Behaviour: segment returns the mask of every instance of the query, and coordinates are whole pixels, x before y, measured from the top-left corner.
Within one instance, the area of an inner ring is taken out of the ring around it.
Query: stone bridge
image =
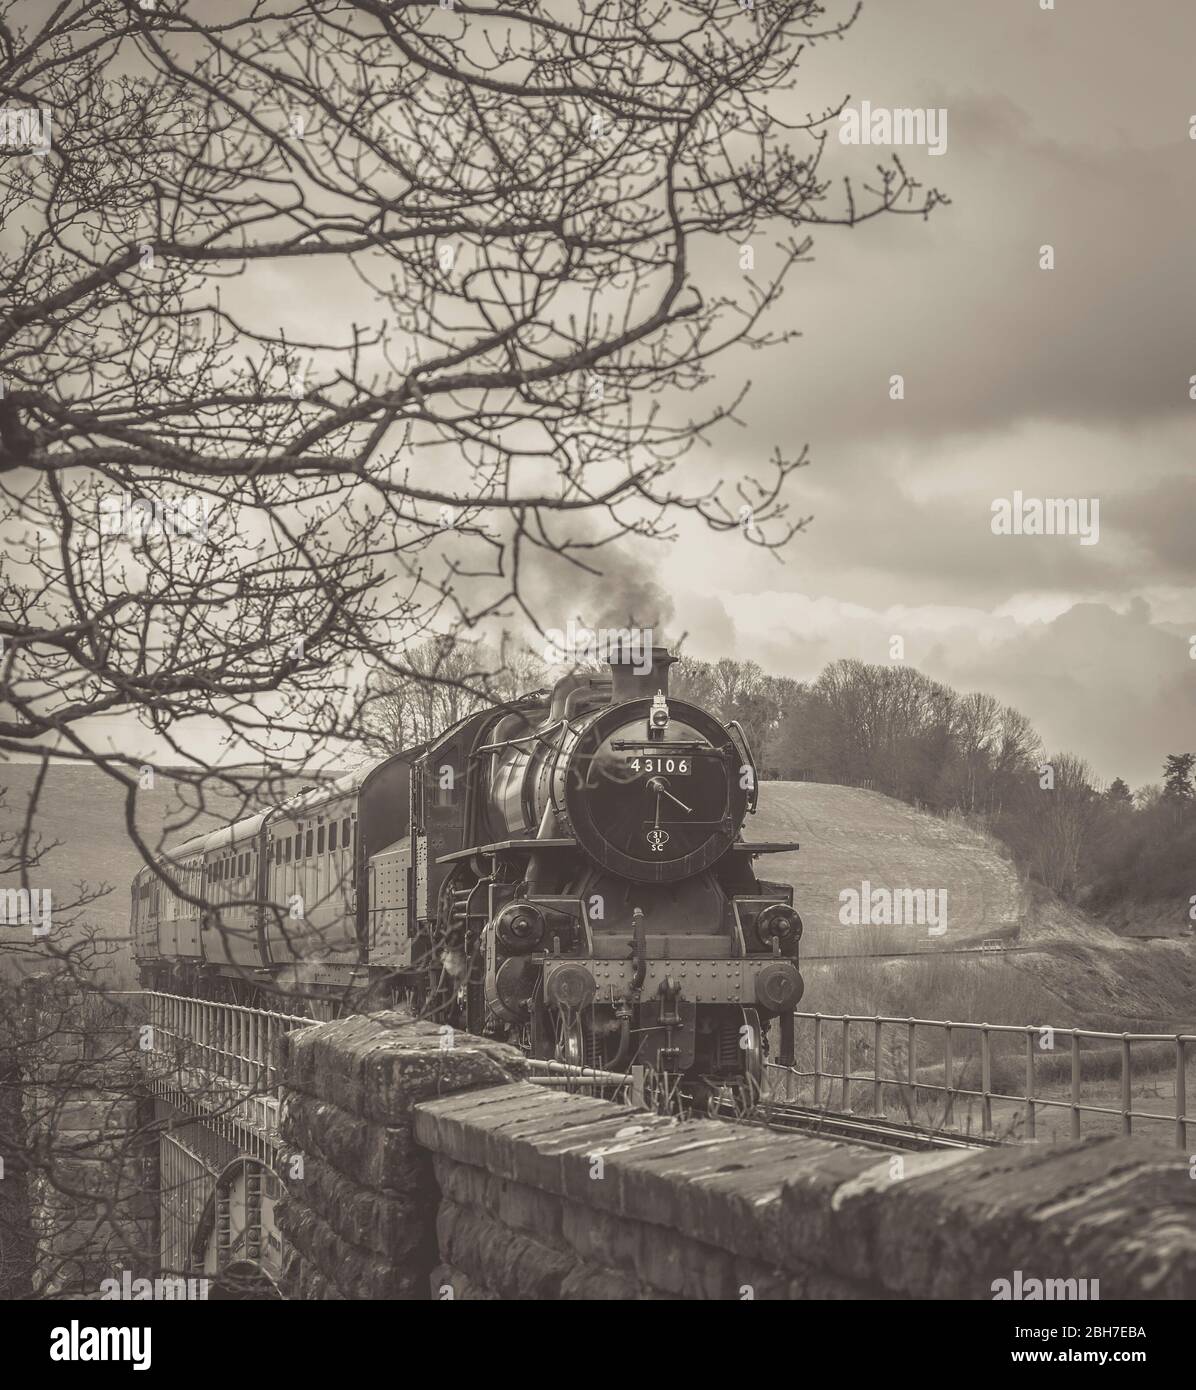
[[[292,1297],[616,1299],[992,1298],[999,1280],[1098,1280],[1100,1299],[1196,1297],[1196,1192],[1187,1155],[1130,1138],[1097,1138],[1060,1145],[900,1155],[713,1120],[677,1120],[527,1082],[522,1056],[503,1045],[381,1012],[298,1029],[283,1039],[281,1132],[291,1174],[276,1217],[290,1247],[285,1283]]]
[[[88,1026],[73,996],[42,992],[30,1016],[42,1044],[25,1093],[30,1162],[26,1177],[39,1260],[33,1289],[43,1297],[95,1297],[102,1280],[127,1274],[206,1276],[218,1296],[302,1299],[991,1299],[1004,1281],[1056,1280],[1104,1300],[1196,1297],[1196,1187],[1186,1149],[1124,1137],[926,1153],[897,1153],[719,1120],[680,1120],[527,1080],[527,1062],[511,1047],[387,1012],[321,1023],[189,1000],[144,995],[130,1008],[100,999]]]

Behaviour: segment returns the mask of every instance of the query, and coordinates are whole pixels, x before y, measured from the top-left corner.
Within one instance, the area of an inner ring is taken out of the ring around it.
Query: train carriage
[[[345,968],[354,969],[360,962],[356,893],[357,777],[344,777],[327,786],[306,789],[269,816],[265,825],[266,899],[265,925],[266,959],[272,965],[286,968],[286,979],[298,983],[339,983]]]
[[[201,918],[200,956],[210,965],[232,967],[239,972],[261,970],[267,966],[269,959],[263,935],[261,867],[261,830],[270,813],[263,812],[214,832],[205,838],[203,848],[204,899],[209,906]]]
[[[139,960],[151,960],[159,958],[159,905],[162,881],[152,866],[145,865],[134,878],[131,887],[130,917],[135,957]]]

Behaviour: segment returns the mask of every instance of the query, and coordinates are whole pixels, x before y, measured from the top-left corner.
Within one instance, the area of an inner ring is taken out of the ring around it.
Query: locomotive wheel
[[[580,1015],[576,1014],[567,1015],[561,1011],[557,1011],[554,1016],[554,1025],[556,1037],[555,1059],[576,1066],[584,1066],[586,1060],[585,1037]]]
[[[740,1036],[743,1065],[743,1079],[740,1084],[749,1105],[756,1104],[762,1095],[764,1075],[763,1060],[764,1037],[762,1024],[757,1009],[744,1008],[742,1012],[743,1019]]]

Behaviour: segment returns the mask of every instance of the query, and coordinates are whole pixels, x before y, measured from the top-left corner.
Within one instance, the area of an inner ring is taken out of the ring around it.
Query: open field
[[[144,862],[127,828],[123,787],[98,768],[55,764],[49,769],[40,794],[36,825],[41,837],[42,856],[29,873],[31,887],[51,890],[55,923],[74,924],[91,932],[91,954],[104,964],[104,979],[125,988],[135,981],[128,939],[130,882]],[[239,799],[218,787],[211,788],[200,805],[194,791],[159,770],[152,790],[138,791],[136,828],[151,850],[172,846],[242,813]],[[11,832],[21,829],[38,770],[33,764],[9,764],[0,767],[0,785],[6,792],[0,811],[0,826]],[[19,949],[0,952],[0,959],[30,967],[30,953]],[[15,878],[0,876],[0,887],[17,887]]]
[[[756,862],[760,877],[792,883],[805,926],[804,947],[807,957],[937,951],[978,945],[986,939],[1015,937],[1026,911],[1026,895],[1017,871],[995,840],[958,820],[940,818],[879,793],[858,788],[816,783],[778,781],[761,784],[759,812],[745,827],[744,839],[799,842],[799,852],[765,856]],[[943,930],[932,933],[926,924],[844,925],[839,921],[842,891],[861,891],[865,880],[872,888],[931,890],[947,894]]]

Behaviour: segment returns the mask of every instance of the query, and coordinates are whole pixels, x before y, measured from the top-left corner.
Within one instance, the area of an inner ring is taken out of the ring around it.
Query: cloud
[[[1138,598],[1119,609],[1107,604],[1077,603],[1047,620],[952,605],[873,608],[833,598],[776,593],[738,597],[727,605],[738,639],[734,656],[753,657],[772,672],[810,680],[830,661],[846,657],[887,664],[893,635],[903,636],[906,663],[962,692],[980,689],[1018,708],[1031,719],[1050,751],[1074,751],[1089,760],[1097,776],[1107,781],[1120,774],[1134,786],[1157,779],[1166,753],[1196,749],[1196,661],[1190,660],[1188,637],[1152,620],[1148,603]],[[1196,604],[1190,631],[1196,634]]]

